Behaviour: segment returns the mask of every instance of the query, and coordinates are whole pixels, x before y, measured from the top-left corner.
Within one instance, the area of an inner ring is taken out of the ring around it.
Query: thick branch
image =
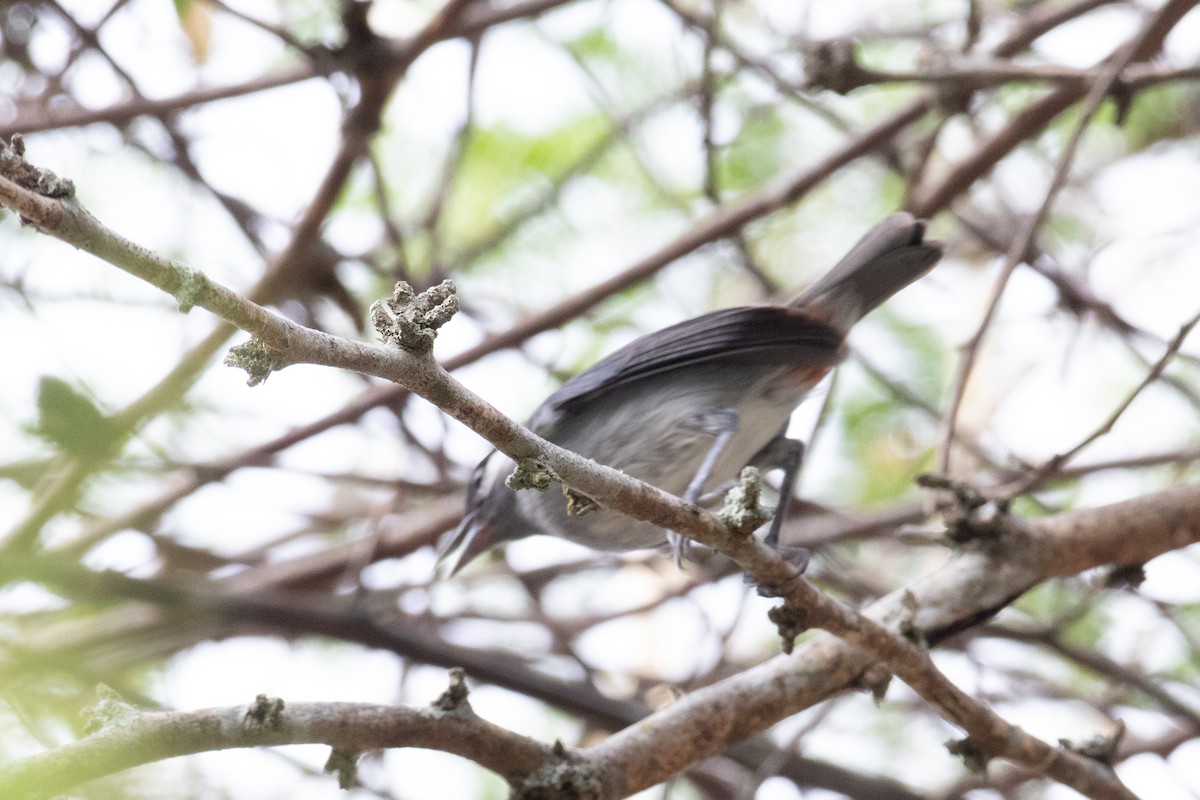
[[[135,766],[187,754],[236,748],[322,743],[353,756],[369,750],[398,747],[416,747],[441,750],[468,758],[503,775],[532,772],[553,759],[561,760],[550,747],[492,724],[476,716],[465,704],[449,711],[433,707],[423,709],[350,703],[308,703],[286,704],[274,700],[269,715],[256,715],[251,705],[183,712],[139,712],[128,706],[94,735],[0,769],[0,796],[14,800],[36,800],[51,797],[77,784]]]
[[[1049,774],[1088,795],[1101,786],[1112,796],[1124,796],[1120,783],[1079,756],[1053,748],[1010,725],[946,680],[919,646],[847,608],[803,579],[793,565],[756,539],[729,531],[717,518],[662,491],[544,441],[508,419],[458,383],[427,356],[393,348],[378,348],[305,328],[273,314],[192,270],[154,255],[107,230],[70,198],[60,200],[43,197],[6,178],[0,178],[0,200],[43,230],[83,248],[175,295],[183,306],[200,305],[255,335],[271,368],[302,362],[343,368],[400,382],[476,431],[514,459],[534,458],[550,467],[569,486],[615,510],[689,536],[730,557],[749,572],[760,585],[778,589],[797,624],[823,628],[875,654],[947,718],[967,731],[977,748],[988,755],[1003,756]]]
[[[959,553],[942,569],[873,603],[865,612],[871,619],[891,624],[900,622],[931,644],[986,619],[1043,580],[1113,563],[1140,563],[1200,540],[1200,484],[1190,484],[1128,501],[1048,517],[1031,524],[1025,534],[1026,549],[1007,548],[1000,559],[981,551]],[[862,677],[874,662],[873,656],[827,634],[818,634],[788,656],[781,655],[712,686],[698,690],[588,750],[590,757],[597,759],[609,797],[615,798],[652,786],[685,765],[716,755],[751,733],[765,729],[840,692],[862,687]],[[1086,771],[1103,779],[1107,769],[1094,762]],[[1067,763],[1048,764],[1047,774],[1071,768]],[[669,749],[648,747],[650,741],[671,742]]]
[[[988,618],[1029,588],[1046,579],[1108,564],[1146,560],[1200,540],[1200,483],[1098,508],[1065,513],[1033,522],[1017,532],[1022,548],[1004,547],[999,555],[984,548],[959,553],[941,570],[874,603],[866,612],[872,620],[909,630],[913,637],[934,643]],[[661,782],[689,765],[726,751],[742,740],[846,689],[860,688],[876,657],[832,636],[819,633],[788,656],[779,656],[707,688],[700,689],[592,747],[577,752],[602,777],[603,797],[617,798]],[[440,657],[412,638],[422,635],[400,625],[392,633],[358,613],[329,607],[328,603],[260,593],[250,596],[212,595],[173,584],[135,579],[112,573],[93,573],[77,565],[45,563],[43,559],[17,558],[0,563],[8,577],[22,576],[50,585],[68,596],[90,602],[135,598],[188,616],[209,615],[243,625],[261,625],[291,633],[320,633],[376,647],[403,647],[408,654],[425,661],[467,663],[476,677],[503,682],[503,675],[488,670],[502,666],[493,655],[487,662],[443,644]],[[1105,766],[1073,754],[1028,743],[1029,737],[1017,731],[1011,746],[1031,746],[1049,760],[1041,765],[1053,778],[1068,773],[1071,784],[1096,797],[1127,797]],[[608,700],[613,724],[627,720],[628,709]]]

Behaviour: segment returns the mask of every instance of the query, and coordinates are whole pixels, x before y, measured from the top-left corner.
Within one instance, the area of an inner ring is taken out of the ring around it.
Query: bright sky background
[[[9,218],[0,226],[0,280],[20,279],[34,295],[57,298],[26,314],[0,289],[0,422],[0,451],[11,461],[45,452],[19,430],[33,423],[38,377],[49,374],[84,383],[112,410],[152,386],[214,323],[204,310],[180,316],[167,297],[115,269],[42,237],[16,234]],[[1107,169],[1104,135],[1088,140],[1080,169],[1096,171],[1083,191],[1068,191],[1061,199],[1107,235],[1057,252],[1068,268],[1088,263],[1093,288],[1136,323],[1168,340],[1200,304],[1200,162],[1191,143],[1159,147]],[[1046,281],[1021,270],[1014,279],[964,407],[963,422],[1035,461],[1069,447],[1095,427],[1142,373],[1108,335],[1050,312],[1056,299]],[[81,200],[108,226],[162,254],[221,254],[196,268],[239,290],[251,285],[262,265],[210,198],[130,150],[105,125],[28,138],[30,159],[75,180]],[[321,80],[212,105],[186,116],[199,168],[213,184],[275,214],[283,230],[307,204],[338,142],[339,100]],[[510,26],[486,38],[475,100],[480,124],[503,122],[537,133],[593,106],[595,100],[562,53],[548,42],[604,21],[621,40],[656,52],[665,74],[646,78],[650,85],[695,62],[697,52],[659,45],[676,39],[675,20],[651,0],[582,3],[546,17],[536,28]],[[395,657],[340,645],[245,638],[198,646],[173,659],[157,690],[167,704],[182,708],[244,703],[263,690],[290,700],[395,701],[402,676]],[[220,86],[286,61],[273,38],[218,17],[213,51],[202,66],[190,61],[171,2],[133,0],[106,29],[105,43],[150,97],[169,97],[199,86]],[[180,433],[194,455],[217,457],[338,408],[361,387],[355,378],[312,367],[292,367],[252,391],[234,369],[211,368],[188,397],[229,411]],[[533,282],[522,300],[533,311],[619,270],[681,230],[683,217],[665,215],[628,226],[620,197],[604,186],[583,184],[565,199],[565,214],[582,228],[563,254],[526,254],[532,270],[568,263],[552,283]],[[270,471],[244,470],[182,504],[168,524],[209,547],[240,549],[290,529],[301,512],[323,508],[328,484]],[[416,188],[434,181],[448,134],[462,117],[467,47],[454,41],[437,46],[414,65],[390,107],[388,124],[405,128],[404,147],[380,156]],[[710,627],[732,624],[731,582],[652,617],[612,623],[585,640],[584,651],[616,673],[650,664],[668,679],[684,679],[707,654],[696,646]],[[953,252],[931,277],[899,296],[885,313],[934,325],[951,348],[972,333],[999,263],[966,263]],[[276,756],[247,752],[204,756],[193,766],[163,763],[147,774],[183,776],[193,768],[237,798],[318,800],[338,796],[331,780],[311,781]],[[897,28],[960,13],[961,1],[813,3],[756,0],[778,24],[819,39],[860,29],[866,21]],[[1164,451],[1197,439],[1200,426],[1177,395],[1154,386],[1082,460]],[[797,248],[818,260],[797,270],[804,280],[820,273],[874,221],[857,210],[874,189],[865,171],[841,180],[817,205],[826,216],[800,222]],[[392,475],[412,468],[367,419],[362,427],[332,430],[284,457],[287,465]],[[389,754],[385,769],[402,797],[481,797],[477,775],[441,753],[409,751]],[[529,386],[551,388],[540,366],[507,352],[460,371],[457,376],[506,412],[524,418],[541,398]],[[1039,42],[1038,52],[1056,63],[1086,65],[1129,34],[1131,16],[1102,11]],[[576,736],[574,723],[508,691],[482,686],[471,695],[476,711],[498,723],[547,740]],[[695,120],[667,114],[640,144],[668,182],[693,183],[700,169]],[[1121,774],[1134,790],[1158,800],[1195,797],[1200,791],[1200,751],[1191,746],[1175,753],[1169,772],[1151,758],[1128,766]],[[871,766],[886,756],[858,734],[857,717],[881,712],[857,696],[841,702],[804,754],[846,760],[849,749]],[[667,270],[656,285],[664,300],[645,315],[648,330],[707,310],[711,297],[685,260]],[[1200,566],[1189,552],[1153,561],[1142,593],[1170,602],[1200,602]],[[1087,737],[1105,723],[1083,709],[1068,715],[1033,705],[1003,708],[1008,718],[1049,739]],[[1146,632],[1157,624],[1130,603],[1129,616],[1111,627],[1112,645],[1150,670],[1179,658],[1166,638],[1145,649]],[[919,782],[932,771],[955,769],[940,749],[951,729],[940,725],[905,732],[928,757],[885,767],[894,776]],[[1015,157],[996,173],[997,184],[1023,211],[1039,200],[1048,177],[1042,163]],[[805,492],[832,505],[854,493],[835,469],[831,441],[814,450],[805,477]],[[562,597],[563,609],[616,597],[635,604],[649,576],[632,569]],[[1117,472],[1088,478],[1080,487],[1080,505],[1108,502],[1148,491],[1145,478]],[[330,240],[350,251],[365,249],[380,235],[374,219],[344,215],[329,229]],[[853,338],[856,346],[894,371],[914,367],[870,321]],[[425,19],[409,3],[378,1],[372,21],[383,34],[406,34]],[[560,364],[588,346],[580,330],[537,336],[528,352]],[[122,569],[143,563],[150,545],[130,533],[98,551],[93,562]],[[79,68],[78,95],[98,107],[120,100],[118,85],[101,69]],[[405,678],[405,700],[427,703],[446,685],[443,670],[415,666]],[[1168,42],[1173,57],[1190,63],[1200,56],[1200,21],[1194,13]],[[510,548],[514,563],[545,563],[572,546],[531,539]],[[742,613],[744,647],[757,648],[767,637],[766,603],[755,600]],[[483,334],[462,316],[438,340],[439,355],[454,354]],[[486,452],[486,444],[452,421],[451,451],[468,462]],[[482,276],[459,281],[460,292],[483,303],[507,289]],[[0,481],[0,522],[22,517],[27,497]],[[979,678],[974,665],[947,655],[938,664],[966,686]],[[451,610],[466,602],[461,586],[436,586],[432,607]],[[66,32],[60,41],[41,41],[34,60],[49,64],[62,57]],[[279,22],[275,2],[233,2],[251,15]],[[966,132],[951,125],[942,143],[949,154],[971,145]],[[772,782],[758,796],[766,800],[798,797],[790,785]],[[320,769],[324,748],[299,748],[287,754]],[[869,382],[853,363],[843,370],[841,392]],[[131,503],[130,486],[118,483],[106,500],[115,510]],[[402,569],[431,570],[432,555],[411,558]],[[811,429],[816,402],[797,417],[798,431]],[[812,718],[804,713],[780,727],[783,737]],[[0,606],[29,602],[27,593],[6,592]],[[0,98],[14,73],[0,64]],[[63,2],[77,14],[99,3]],[[121,301],[105,307],[90,301],[96,294]],[[519,602],[498,590],[491,603]],[[888,700],[909,697],[897,682]],[[1150,343],[1142,351],[1154,360],[1161,348]],[[796,153],[799,165],[818,153]],[[70,538],[70,522],[54,534]],[[498,304],[495,328],[506,321]]]

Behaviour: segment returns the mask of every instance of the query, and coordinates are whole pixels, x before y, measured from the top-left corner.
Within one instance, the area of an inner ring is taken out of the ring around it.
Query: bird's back
[[[565,384],[542,404],[531,419],[530,429],[552,442],[680,496],[697,472],[715,437],[713,428],[720,414],[736,412],[738,432],[715,464],[706,488],[712,488],[736,476],[742,467],[785,427],[790,415],[806,394],[843,355],[842,338],[839,332],[792,309],[766,306],[724,309],[641,338]],[[626,550],[656,546],[664,541],[666,533],[656,526],[602,509],[580,516],[569,516],[558,493],[523,493],[516,498],[520,511],[544,531],[597,549]]]

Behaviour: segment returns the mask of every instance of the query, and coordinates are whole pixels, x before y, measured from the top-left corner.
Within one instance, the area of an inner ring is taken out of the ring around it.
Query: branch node
[[[541,461],[533,458],[518,459],[512,473],[505,478],[505,484],[510,490],[517,491],[528,489],[533,489],[541,492],[547,490],[552,482],[561,482],[560,478],[551,468]]]
[[[103,683],[96,686],[97,702],[83,711],[83,723],[86,734],[92,735],[125,726],[138,716],[138,710],[122,698],[110,687]]]
[[[572,517],[581,516],[599,509],[600,505],[593,499],[564,484],[562,490],[567,502],[567,514]]]
[[[743,538],[748,537],[758,528],[772,518],[772,512],[760,504],[759,500],[761,492],[761,473],[757,468],[748,466],[741,471],[738,483],[726,494],[722,507],[716,514],[731,532]]]
[[[1145,563],[1133,563],[1131,564],[1119,564],[1110,566],[1102,572],[1099,581],[1102,587],[1106,589],[1119,589],[1123,588],[1138,589],[1146,579]]]
[[[269,377],[270,373],[280,367],[273,357],[267,345],[262,340],[252,337],[249,341],[231,348],[223,362],[227,366],[242,369],[247,373],[247,385],[252,387],[261,384]]]
[[[959,740],[950,740],[945,743],[945,747],[951,755],[960,757],[964,764],[970,771],[981,774],[986,771],[989,757],[970,736]]]
[[[959,505],[968,510],[973,510],[985,504],[987,500],[982,493],[966,482],[957,481],[947,476],[925,473],[917,476],[915,482],[920,488],[946,491],[952,493]]]
[[[71,180],[60,178],[50,170],[36,167],[24,158],[25,144],[22,135],[16,132],[7,143],[0,139],[0,174],[28,190],[33,191],[43,196],[56,199],[69,199],[75,196],[75,188]],[[22,223],[28,223],[23,218]]]
[[[800,634],[808,630],[810,626],[807,613],[805,609],[786,603],[772,608],[768,613],[768,618],[776,627],[781,640],[782,651],[786,654],[791,654],[794,648],[795,640]]]
[[[860,687],[869,691],[877,707],[882,704],[893,677],[893,673],[882,663],[876,662],[866,667],[859,676],[856,683]]]
[[[438,329],[452,318],[459,309],[459,304],[454,283],[450,280],[444,280],[440,284],[416,295],[411,285],[404,281],[398,281],[389,300],[376,301],[370,308],[369,315],[372,323],[380,337],[385,343],[417,353],[424,354],[431,351]]]
[[[974,88],[971,80],[965,78],[958,81],[934,82],[934,89],[938,105],[948,116],[968,112]],[[952,66],[950,57],[943,49],[926,46],[919,52],[917,59],[918,70],[931,72],[935,70],[945,71]]]
[[[257,694],[254,703],[249,706],[243,720],[243,727],[248,730],[266,729],[276,731],[282,727],[282,716],[285,706],[284,701],[280,698],[272,698],[264,694]]]
[[[1059,739],[1060,746],[1067,750],[1096,761],[1110,767],[1114,764],[1120,743],[1126,731],[1125,722],[1118,720],[1112,734],[1098,734],[1084,741],[1075,742],[1065,739]]]
[[[922,488],[949,492],[953,497],[953,501],[939,503],[946,525],[945,540],[952,545],[963,545],[974,542],[994,542],[1011,528],[1008,501],[989,500],[977,489],[967,483],[954,480],[946,476],[923,474],[916,477],[916,484]]]
[[[897,630],[904,638],[928,651],[928,641],[923,630],[916,624],[916,617],[919,610],[919,603],[911,590],[906,589],[902,594],[900,611],[897,623]]]
[[[449,683],[448,688],[432,703],[432,708],[443,713],[473,713],[468,700],[469,690],[465,681],[466,673],[462,667],[453,667],[448,671]]]
[[[827,89],[836,93],[844,95],[868,82],[871,75],[858,64],[855,52],[856,44],[847,38],[815,42],[801,47],[801,51],[806,79],[805,88],[809,90]]]
[[[357,766],[358,752],[337,747],[333,747],[323,769],[324,773],[335,775],[340,789],[345,790],[352,788],[357,779]]]
[[[592,767],[563,745],[557,739],[549,754],[549,760],[535,772],[513,781],[510,800],[598,800],[602,795],[602,783]]]
[[[173,294],[178,304],[179,310],[185,314],[189,312],[198,304],[208,283],[206,276],[198,270],[181,266],[179,270],[179,279],[178,284]]]

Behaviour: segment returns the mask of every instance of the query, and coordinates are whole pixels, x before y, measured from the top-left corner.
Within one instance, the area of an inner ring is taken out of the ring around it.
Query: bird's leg
[[[763,542],[774,549],[778,549],[779,534],[788,503],[791,498],[806,448],[802,441],[785,437],[781,435],[773,440],[753,459],[751,463],[760,463],[767,468],[782,468],[783,474],[779,489],[779,497],[770,528]]]
[[[684,501],[694,504],[698,502],[720,456],[738,430],[740,419],[738,412],[730,407],[706,413],[698,420],[697,427],[704,432],[714,434],[714,439],[683,495]],[[674,531],[668,531],[667,535],[677,566],[682,566],[682,562],[687,553],[689,540]]]
[[[770,528],[764,540],[765,544],[796,563],[802,570],[807,564],[809,552],[802,548],[779,548],[779,536],[783,520],[794,490],[806,447],[802,441],[789,438],[782,432],[770,442],[752,459],[751,463],[765,469],[777,468],[782,469],[783,475],[779,489],[779,497]]]
[[[704,486],[710,477],[718,459],[737,431],[740,420],[737,410],[732,409],[719,409],[710,413],[705,414],[700,423],[702,431],[716,435],[714,440],[683,495],[683,499],[690,503],[695,503],[700,499]]]
[[[711,490],[701,495],[696,503],[706,507],[725,497],[729,491],[738,485],[738,479],[730,479],[719,484]]]

